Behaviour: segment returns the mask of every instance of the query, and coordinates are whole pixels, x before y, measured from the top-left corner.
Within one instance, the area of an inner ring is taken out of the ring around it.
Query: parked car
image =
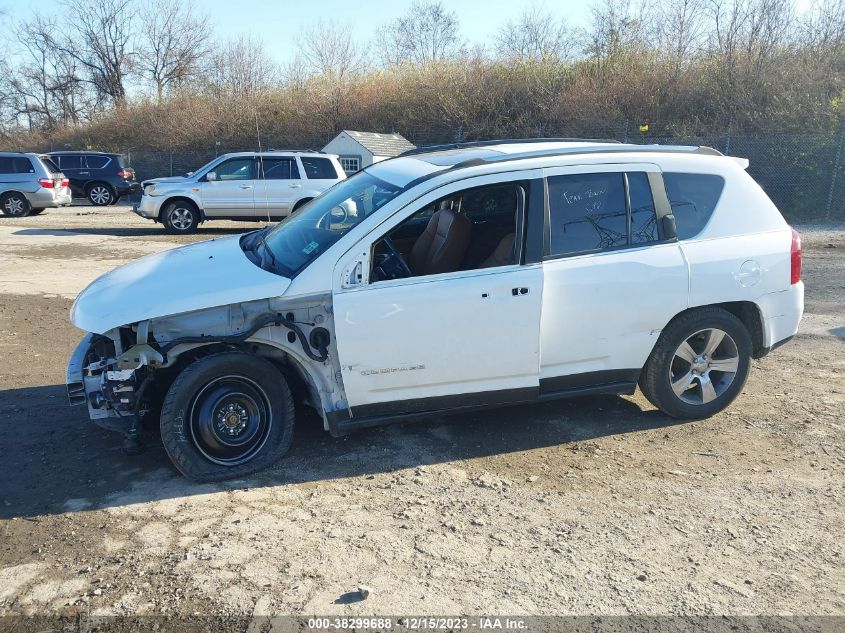
[[[0,152],[0,210],[5,216],[22,217],[41,213],[44,209],[69,205],[72,201],[68,180],[53,162],[48,159],[44,159],[33,153]]]
[[[752,358],[760,358],[795,335],[803,309],[800,238],[745,170],[749,162],[707,148],[599,143],[502,141],[412,152],[371,166],[342,182],[278,225],[243,235],[194,244],[147,257],[98,278],[76,299],[70,319],[87,333],[68,364],[70,402],[87,405],[90,418],[102,426],[134,434],[144,413],[156,411],[164,445],[175,466],[189,478],[204,481],[241,476],[271,464],[290,447],[297,401],[314,408],[333,435],[388,422],[486,406],[535,402],[584,394],[633,393],[638,384],[649,401],[666,414],[683,419],[708,418],[728,406],[742,391]]]
[[[231,153],[220,156],[196,171],[184,177],[161,178],[143,181],[143,199],[132,209],[140,216],[161,223],[170,233],[190,233],[195,231],[200,223],[210,219],[255,220],[279,219],[292,213],[346,176],[336,156],[317,152],[268,151]]]
[[[104,206],[116,204],[121,197],[130,195],[141,188],[135,179],[135,172],[127,163],[125,157],[120,154],[85,151],[60,151],[47,154],[61,169],[69,179],[73,197],[86,198],[95,206]]]

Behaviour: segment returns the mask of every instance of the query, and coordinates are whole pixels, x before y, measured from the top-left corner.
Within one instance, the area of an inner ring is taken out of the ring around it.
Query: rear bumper
[[[52,208],[70,205],[72,201],[71,193],[69,188],[53,189],[43,188],[39,188],[34,192],[25,194],[32,208]]]
[[[764,346],[769,349],[773,349],[786,342],[797,333],[804,308],[804,282],[798,282],[785,291],[766,294],[759,298],[757,303],[760,308],[763,319],[764,339]]]

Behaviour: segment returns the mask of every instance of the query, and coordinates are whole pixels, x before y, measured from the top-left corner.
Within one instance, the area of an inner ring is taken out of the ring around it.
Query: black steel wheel
[[[276,367],[263,358],[239,352],[224,352],[201,358],[185,368],[172,383],[162,406],[160,425],[165,449],[179,471],[194,481],[213,481],[243,476],[264,468],[275,461],[289,449],[294,423],[293,399],[284,377]]]

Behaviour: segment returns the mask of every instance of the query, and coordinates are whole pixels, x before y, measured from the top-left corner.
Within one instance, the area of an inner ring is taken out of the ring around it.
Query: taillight
[[[69,179],[66,178],[61,181],[61,187],[68,187],[69,185]]]
[[[120,171],[119,171],[117,175],[121,178],[126,180],[130,180],[134,178],[134,170],[128,169],[124,169]]]
[[[802,260],[802,247],[801,238],[798,232],[793,227],[792,231],[791,252],[791,284],[796,284],[801,280]]]
[[[38,184],[39,183],[41,187],[50,189],[54,188],[55,184],[53,180],[51,179],[43,178],[38,180]]]

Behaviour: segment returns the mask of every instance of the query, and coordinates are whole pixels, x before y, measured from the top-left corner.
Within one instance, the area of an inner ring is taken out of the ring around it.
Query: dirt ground
[[[806,316],[796,340],[755,363],[745,391],[728,411],[706,421],[682,424],[657,412],[641,397],[595,397],[461,415],[361,432],[335,440],[308,418],[298,426],[292,452],[272,469],[249,479],[218,485],[193,485],[177,475],[159,446],[136,458],[122,455],[120,437],[92,425],[83,410],[67,405],[64,383],[65,363],[81,335],[67,320],[72,298],[94,277],[131,258],[189,241],[165,236],[159,226],[137,218],[124,208],[75,207],[20,220],[0,219],[0,614],[119,614],[549,614],[845,614],[845,413],[845,227],[800,227],[805,241]],[[257,225],[216,221],[190,240],[253,229]],[[356,591],[360,584],[372,588],[366,601]]]

